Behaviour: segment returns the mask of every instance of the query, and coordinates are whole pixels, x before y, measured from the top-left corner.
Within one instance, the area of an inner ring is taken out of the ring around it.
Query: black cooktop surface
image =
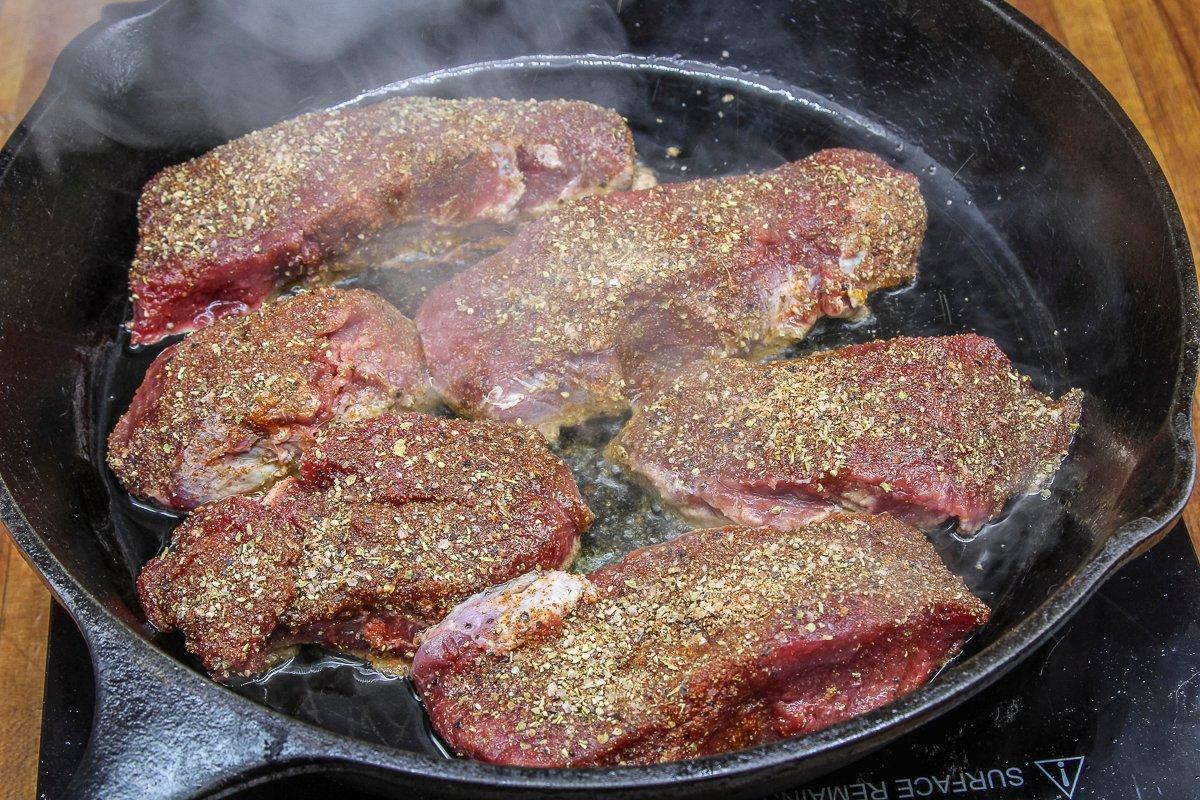
[[[813,784],[776,795],[779,800],[893,800],[959,798],[966,800],[1045,800],[1087,798],[1149,800],[1200,797],[1200,566],[1182,523],[1160,543],[1109,581],[1068,625],[1014,671],[974,699],[880,751]],[[92,685],[87,650],[69,618],[56,605],[51,624],[38,796],[58,800],[82,750],[89,726]],[[242,800],[326,798],[349,793],[329,778],[307,776],[240,793]]]

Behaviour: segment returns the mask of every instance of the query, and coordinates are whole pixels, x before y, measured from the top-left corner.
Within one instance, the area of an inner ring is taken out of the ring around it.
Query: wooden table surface
[[[1017,0],[1013,4],[1066,45],[1107,85],[1139,128],[1164,167],[1182,209],[1200,262],[1200,4],[1193,0]],[[35,794],[44,666],[50,595],[4,534],[0,536],[0,776],[0,794],[13,798],[32,798]],[[56,55],[75,34],[98,19],[103,2],[95,0],[0,0],[0,142],[6,138],[41,90]],[[1195,493],[1184,515],[1200,549],[1200,500]]]

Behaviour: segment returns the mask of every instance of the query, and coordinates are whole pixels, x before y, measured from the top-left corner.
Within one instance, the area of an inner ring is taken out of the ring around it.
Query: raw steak
[[[160,630],[182,629],[188,647],[217,678],[260,671],[287,645],[312,641],[347,650],[411,657],[414,635],[474,593],[531,570],[560,568],[569,564],[592,517],[578,493],[571,474],[534,433],[507,424],[468,422],[407,412],[326,428],[301,460],[299,476],[279,483],[261,502],[243,497],[228,498],[200,508],[177,529],[169,548],[146,565],[137,580],[138,591],[148,618]]]
[[[402,263],[433,259],[495,232],[492,226],[538,214],[564,200],[628,185],[634,173],[634,144],[624,120],[613,111],[578,101],[445,100],[414,97],[311,113],[241,137],[192,160],[161,170],[145,187],[138,207],[139,239],[129,279],[133,301],[132,342],[147,343],[255,308],[282,286],[321,272],[327,274],[384,259]]]
[[[927,218],[915,176],[895,170],[873,155],[852,150],[826,150],[766,173],[694,181],[590,198],[559,209],[522,229],[511,245],[431,291],[416,317],[436,387],[457,411],[472,416],[524,421],[553,437],[560,426],[626,410],[631,399],[666,372],[704,355],[765,355],[800,337],[822,316],[847,317],[862,313],[869,292],[912,280]]]
[[[605,765],[678,760],[739,749],[812,731],[879,707],[919,687],[952,656],[990,613],[944,565],[920,532],[892,518],[837,514],[798,530],[729,527],[691,531],[670,542],[632,552],[618,563],[585,577],[556,572],[527,575],[470,599],[424,635],[411,670],[437,732],[459,753],[488,762],[545,767]]]
[[[955,516],[964,530],[973,531],[1000,512],[1010,496],[1043,488],[1064,460],[1080,418],[1082,394],[1074,389],[1056,401],[1036,391],[992,340],[973,334],[929,338],[897,338],[821,352],[799,359],[756,364],[734,359],[700,361],[683,370],[658,393],[648,397],[608,449],[608,457],[633,469],[688,517],[705,524],[738,523],[792,528],[833,512],[838,506],[874,513],[889,512],[926,527]]]
[[[150,366],[131,404],[109,436],[107,458],[114,473],[133,494],[184,510],[227,496],[253,491],[285,475],[319,428],[336,419],[361,419],[393,408],[426,409],[436,404],[414,325],[380,297],[362,290],[320,289],[270,303],[247,316],[224,319],[162,352]]]

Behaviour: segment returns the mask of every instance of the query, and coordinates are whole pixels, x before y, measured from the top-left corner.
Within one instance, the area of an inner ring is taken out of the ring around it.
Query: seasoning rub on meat
[[[920,532],[889,517],[837,514],[794,531],[732,527],[691,531],[667,543],[634,551],[616,564],[585,577],[556,572],[525,576],[467,601],[424,635],[411,670],[437,732],[458,753],[488,762],[545,767],[573,767],[671,761],[724,752],[813,731],[879,707],[923,685],[990,613],[945,566]]]
[[[704,355],[766,354],[804,335],[818,318],[858,315],[869,292],[913,279],[927,215],[915,176],[895,170],[873,155],[853,150],[827,150],[765,173],[692,181],[586,199],[559,209],[524,228],[509,246],[433,290],[415,316],[437,388],[457,411],[470,416],[524,421],[552,437],[560,427],[627,409],[631,398],[672,369]]]
[[[577,196],[628,187],[635,170],[633,140],[624,120],[613,111],[579,101],[445,100],[414,96],[307,114],[234,140],[192,160],[161,170],[145,187],[138,207],[139,239],[130,274],[133,344],[150,343],[255,308],[282,286],[302,278],[388,259],[402,263],[435,259],[486,234],[490,225],[524,219]]]
[[[688,517],[702,524],[737,523],[792,528],[832,513],[838,506],[875,513],[889,512],[916,524],[933,525],[954,516],[965,531],[973,531],[1000,512],[1011,495],[1045,487],[1065,457],[1080,419],[1082,394],[1074,389],[1056,401],[1036,391],[992,340],[973,334],[928,338],[904,337],[816,353],[804,358],[756,364],[734,359],[701,361],[687,367],[642,403],[607,451],[610,458],[631,468]]]
[[[299,476],[280,482],[261,502],[236,496],[200,508],[175,531],[170,547],[143,568],[136,585],[148,618],[160,630],[182,629],[188,647],[218,679],[262,670],[282,648],[301,642],[314,642],[348,650],[412,656],[414,635],[472,594],[531,570],[563,568],[569,564],[592,517],[567,470],[535,433],[509,424],[452,420],[407,412],[322,429],[315,446],[302,456]]]
[[[361,419],[392,409],[427,409],[436,404],[414,325],[380,297],[362,290],[321,289],[282,299],[247,316],[223,320],[162,352],[150,366],[131,404],[109,436],[107,459],[114,473],[133,494],[184,510],[227,496],[254,491],[285,475],[321,427],[336,419]]]

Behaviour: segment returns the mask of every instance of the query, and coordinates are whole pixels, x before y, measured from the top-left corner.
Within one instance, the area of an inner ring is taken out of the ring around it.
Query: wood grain
[[[1015,0],[1012,4],[1058,39],[1092,70],[1118,99],[1162,163],[1188,223],[1195,255],[1200,263],[1200,4],[1193,0]],[[49,595],[6,536],[0,533],[0,766],[0,796],[31,799],[35,792]],[[0,0],[0,140],[5,139],[40,91],[55,57],[71,38],[98,18],[103,3],[96,0]],[[1184,515],[1200,550],[1200,501],[1195,494]]]

